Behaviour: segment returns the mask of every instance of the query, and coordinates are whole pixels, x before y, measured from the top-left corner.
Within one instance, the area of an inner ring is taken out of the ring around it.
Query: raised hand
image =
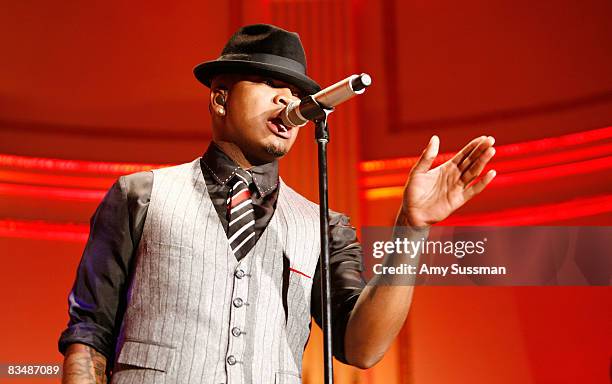
[[[495,153],[493,146],[495,139],[490,136],[482,136],[473,140],[464,147],[451,159],[435,168],[430,169],[438,153],[439,147],[439,140],[438,136],[432,136],[427,146],[411,170],[404,190],[402,206],[398,217],[403,225],[416,226],[420,227],[432,225],[444,219],[484,189],[497,174],[492,169],[476,182],[472,183],[480,174]]]

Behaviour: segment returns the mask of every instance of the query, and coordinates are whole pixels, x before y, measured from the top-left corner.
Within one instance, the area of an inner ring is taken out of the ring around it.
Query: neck
[[[222,151],[242,168],[247,169],[251,168],[253,165],[245,156],[241,149],[235,144],[230,142],[220,141],[215,141],[215,143]]]

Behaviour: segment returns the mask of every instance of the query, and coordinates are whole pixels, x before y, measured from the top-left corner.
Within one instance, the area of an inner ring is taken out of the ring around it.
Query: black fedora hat
[[[194,68],[194,73],[197,79],[206,86],[210,88],[212,78],[216,75],[230,73],[241,73],[267,76],[284,81],[297,87],[307,94],[315,93],[320,90],[320,86],[313,80],[306,75],[306,60],[303,47],[297,33],[290,32],[275,26],[267,24],[256,24],[240,28],[228,41],[218,59],[201,63]]]

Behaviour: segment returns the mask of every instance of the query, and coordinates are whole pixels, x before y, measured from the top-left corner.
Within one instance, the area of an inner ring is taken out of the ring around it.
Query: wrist
[[[404,227],[410,227],[416,229],[428,229],[430,226],[425,219],[421,217],[421,215],[414,211],[409,209],[402,205],[398,213],[396,220],[395,226]]]

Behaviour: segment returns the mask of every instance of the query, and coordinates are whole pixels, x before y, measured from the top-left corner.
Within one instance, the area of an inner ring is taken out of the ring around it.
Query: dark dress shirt
[[[71,343],[80,343],[89,345],[107,357],[108,364],[112,364],[118,335],[126,305],[131,268],[145,222],[153,181],[153,172],[141,172],[125,177],[120,177],[107,193],[91,219],[89,238],[85,247],[69,299],[69,323],[59,339],[59,349],[62,354]],[[332,323],[334,342],[333,355],[339,360],[346,363],[344,351],[344,337],[348,319],[357,299],[365,284],[362,275],[362,250],[356,236],[356,232],[345,215],[330,211],[330,255],[332,282]],[[230,175],[239,166],[212,142],[201,159],[201,166],[210,198],[227,233],[226,200],[230,187],[227,183]],[[274,213],[279,192],[278,161],[251,168],[256,189],[252,195],[256,238],[260,237]],[[320,282],[320,273],[318,265],[313,280],[311,299],[311,314],[320,327],[322,321]]]

